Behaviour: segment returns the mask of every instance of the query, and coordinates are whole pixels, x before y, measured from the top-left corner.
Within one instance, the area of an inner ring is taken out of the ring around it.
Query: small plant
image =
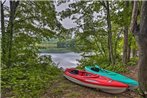
[[[137,57],[133,57],[135,58],[131,58],[130,61],[126,64],[129,66],[133,66],[137,65],[137,61],[140,59]]]

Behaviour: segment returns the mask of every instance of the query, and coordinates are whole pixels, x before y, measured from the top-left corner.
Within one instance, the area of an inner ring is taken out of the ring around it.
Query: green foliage
[[[54,66],[51,60],[51,57],[39,57],[38,54],[38,47],[35,45],[38,44],[42,41],[42,37],[51,38],[57,35],[55,31],[59,31],[65,30],[61,25],[56,18],[56,14],[53,2],[51,1],[37,1],[39,2],[31,1],[20,1],[20,3],[16,10],[14,24],[14,31],[13,36],[12,49],[11,54],[12,56],[10,60],[12,66],[7,66],[5,63],[7,62],[7,58],[3,57],[3,62],[1,68],[2,73],[1,78],[2,97],[26,98],[39,98],[40,94],[47,88],[52,84],[52,80],[54,80],[59,73],[60,75],[60,70]],[[9,17],[10,12],[5,10],[4,12],[6,12],[8,17]],[[7,34],[5,38],[9,35],[7,30],[6,34]],[[5,47],[9,44],[3,43]],[[6,53],[8,52],[6,49]],[[7,24],[7,20],[6,23],[4,24]],[[9,27],[4,27],[7,28]]]
[[[85,58],[81,60],[80,61],[80,65],[76,68],[80,69],[84,69],[84,67],[88,65],[89,66],[98,65],[103,68],[111,71],[118,72],[125,72],[129,71],[125,68],[127,67],[125,66],[121,63],[117,63],[114,65],[109,65],[109,62],[107,58],[106,57],[102,57],[93,56],[86,58]]]
[[[40,96],[45,89],[50,86],[52,81],[59,73],[60,75],[60,70],[55,67],[52,62],[50,56],[43,56],[39,57],[38,54],[38,47],[36,47],[36,43],[40,40],[36,38],[24,33],[20,33],[15,36],[14,39],[12,50],[12,57],[13,55],[12,61],[12,65],[11,67],[5,66],[3,63],[2,68],[2,96],[13,96],[17,98],[35,98]]]
[[[50,81],[54,80],[61,71],[51,64],[51,63],[49,64],[45,63],[45,64],[38,64],[31,66],[23,66],[21,65],[9,68],[10,69],[4,68],[6,69],[2,69],[2,77],[1,75],[2,83],[1,81],[2,87],[2,96],[8,96],[7,93],[7,91],[9,91],[13,94],[10,95],[19,98],[38,98],[42,93],[42,92],[50,86],[52,82]],[[48,65],[44,65],[46,64],[47,64]]]
[[[110,7],[110,15],[112,27],[112,43],[114,54],[114,56],[116,64],[114,65],[110,65],[110,63],[108,59],[108,36],[106,26],[107,28],[106,17],[106,10],[104,6],[105,4],[105,0],[104,2],[100,1],[79,1],[71,3],[67,9],[59,13],[61,17],[61,18],[72,17],[77,13],[81,15],[79,18],[73,18],[75,21],[83,31],[81,33],[78,29],[78,27],[77,27],[73,30],[77,30],[76,35],[76,42],[78,50],[84,52],[83,56],[85,57],[80,61],[80,66],[78,66],[78,68],[83,69],[85,65],[89,65],[100,64],[103,68],[103,66],[113,71],[124,72],[127,70],[123,64],[122,66],[122,61],[124,42],[124,37],[123,35],[124,31],[124,27],[128,27],[130,25],[132,10],[132,3],[129,1],[109,1]],[[137,45],[136,44],[135,39],[132,34],[128,30],[128,46],[132,49],[137,49]],[[131,59],[129,63],[127,64],[132,65],[136,64],[136,61],[135,61]],[[95,55],[86,56],[86,58],[84,54],[86,54],[90,52],[91,52]],[[96,19],[93,18],[94,13],[96,13],[100,14],[96,16]],[[81,25],[81,21],[82,19],[82,23]]]
[[[56,39],[56,43],[55,41],[51,41],[41,42],[40,44],[36,44],[36,45],[39,49],[39,52],[45,52],[46,53],[51,52],[55,53],[54,52],[62,53],[63,52],[71,52],[72,51],[77,52],[76,42],[75,39],[63,39],[63,38],[59,40]]]
[[[114,65],[108,66],[105,67],[104,65],[104,68],[111,71],[118,72],[127,72],[129,71],[125,68],[127,67],[125,66],[120,63]]]
[[[108,59],[104,57],[90,56],[92,57],[86,57],[80,60],[80,66],[79,66],[76,68],[83,69],[84,69],[85,66],[90,65],[100,64],[101,65],[108,65],[109,63]]]
[[[126,64],[129,66],[133,66],[137,65],[137,61],[140,59],[138,57],[134,57],[130,59],[130,61]]]

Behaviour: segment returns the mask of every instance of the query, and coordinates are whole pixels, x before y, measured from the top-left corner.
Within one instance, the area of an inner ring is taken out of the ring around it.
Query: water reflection
[[[70,52],[68,53],[42,53],[39,55],[51,55],[51,57],[53,61],[59,68],[62,67],[63,69],[75,67],[79,64],[78,60],[79,60],[83,57],[79,54],[81,53]]]

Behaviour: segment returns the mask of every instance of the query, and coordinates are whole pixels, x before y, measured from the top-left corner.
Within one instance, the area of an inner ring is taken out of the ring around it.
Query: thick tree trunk
[[[136,1],[134,1],[133,13],[132,14],[131,31],[136,35],[136,39],[139,45],[139,53],[140,51],[139,58],[139,68],[138,75],[139,87],[143,94],[143,96],[142,94],[143,98],[147,98],[147,26],[146,28],[147,24],[147,1],[144,1],[142,2],[141,15],[140,28],[138,27],[137,22],[137,16],[138,16],[137,12],[138,6],[137,8],[138,2]]]
[[[138,10],[138,1],[134,1],[133,9],[132,13],[132,17],[130,29],[135,36],[139,31],[138,25],[137,22],[137,18],[139,13],[138,12],[139,8]]]
[[[112,35],[111,29],[111,25],[110,12],[109,5],[109,1],[106,1],[106,6],[107,14],[107,18],[108,32],[108,47],[109,55],[109,59],[112,65],[113,64],[115,63],[114,59],[113,50]]]
[[[123,59],[123,64],[126,65],[128,61],[128,55],[127,57],[128,51],[128,28],[129,27],[125,26],[124,33],[124,42],[123,53],[123,57],[122,61]]]
[[[140,56],[139,65],[139,71],[138,76],[140,87],[140,88],[143,92],[143,97],[146,98],[147,98],[147,1],[143,1],[142,5],[141,14],[140,29],[140,31],[138,37],[138,41],[140,52],[139,58]]]

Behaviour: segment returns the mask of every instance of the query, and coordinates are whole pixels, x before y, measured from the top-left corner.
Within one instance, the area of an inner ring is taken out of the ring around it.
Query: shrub
[[[3,68],[2,70],[1,81],[2,79],[1,85],[2,83],[1,89],[2,87],[2,96],[9,97],[13,97],[11,96],[18,98],[39,98],[40,94],[42,94],[42,92],[50,86],[52,82],[50,81],[54,80],[61,71],[56,67],[53,65],[52,65],[51,61],[43,60],[47,62],[40,63],[42,62],[35,62],[31,63],[34,64],[32,66],[30,62],[29,64],[28,62],[27,65],[23,66],[24,65],[19,65],[7,68]]]

